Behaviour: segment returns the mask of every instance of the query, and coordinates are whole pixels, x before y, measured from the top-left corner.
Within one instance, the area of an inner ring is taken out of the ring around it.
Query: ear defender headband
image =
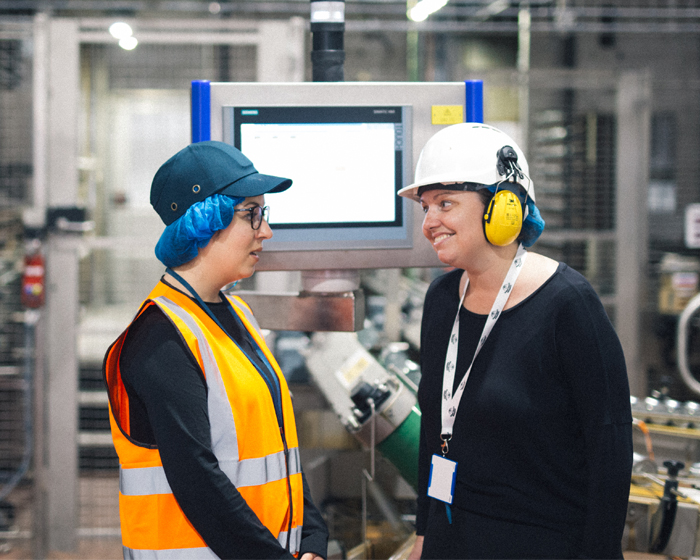
[[[497,153],[497,172],[506,177],[496,185],[496,191],[487,206],[486,212],[483,218],[483,228],[486,239],[492,244],[498,246],[507,246],[516,240],[521,231],[524,219],[523,212],[525,205],[514,191],[521,186],[515,182],[526,177],[517,162],[518,156],[514,149],[510,146],[503,146]],[[500,185],[505,186],[499,190]],[[527,201],[527,193],[524,200]]]

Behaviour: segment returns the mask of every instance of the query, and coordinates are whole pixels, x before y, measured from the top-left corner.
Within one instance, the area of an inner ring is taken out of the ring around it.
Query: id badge
[[[444,502],[448,504],[452,503],[455,484],[457,463],[436,454],[432,455],[429,483],[427,492],[428,496]]]

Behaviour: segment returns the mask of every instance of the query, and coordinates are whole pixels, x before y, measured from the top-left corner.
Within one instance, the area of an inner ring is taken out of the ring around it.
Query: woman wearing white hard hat
[[[632,461],[631,413],[626,368],[620,342],[596,293],[584,277],[564,264],[525,250],[536,241],[545,225],[535,205],[535,193],[525,156],[511,137],[492,127],[474,122],[447,127],[431,137],[420,155],[414,183],[398,192],[419,202],[425,213],[423,232],[442,262],[455,269],[434,280],[426,294],[421,333],[421,380],[418,397],[422,413],[416,543],[410,558],[622,558],[621,541],[625,521]]]

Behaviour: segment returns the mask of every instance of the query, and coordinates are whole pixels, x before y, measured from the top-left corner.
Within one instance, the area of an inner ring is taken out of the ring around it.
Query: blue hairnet
[[[216,231],[227,228],[234,216],[234,207],[245,199],[215,194],[201,201],[194,204],[179,218],[165,228],[155,248],[155,253],[158,259],[167,267],[176,267],[188,262],[197,256],[198,249],[206,246]]]
[[[523,247],[531,247],[537,240],[543,231],[545,226],[545,222],[540,213],[538,208],[530,198],[527,202],[528,215],[524,220],[520,236]]]
[[[541,216],[539,210],[534,203],[531,198],[527,198],[527,204],[528,214],[523,223],[519,238],[524,247],[530,247],[535,243],[543,231],[545,226],[545,222]],[[492,185],[487,188],[490,192],[495,193],[496,189],[496,185]]]

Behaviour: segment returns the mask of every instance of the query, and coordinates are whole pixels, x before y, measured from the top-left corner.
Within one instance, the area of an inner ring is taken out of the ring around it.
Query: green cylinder
[[[399,470],[402,477],[417,491],[418,477],[418,459],[421,417],[421,412],[417,404],[412,407],[410,413],[402,423],[387,437],[377,446],[378,451]]]

